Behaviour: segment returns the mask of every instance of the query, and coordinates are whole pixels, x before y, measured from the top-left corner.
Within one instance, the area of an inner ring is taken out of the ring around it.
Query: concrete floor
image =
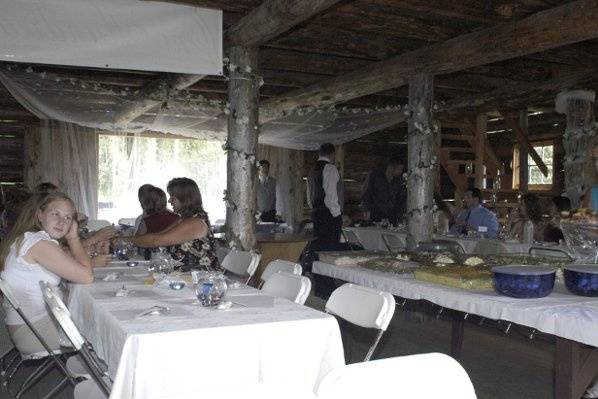
[[[480,399],[549,399],[553,397],[552,391],[553,347],[551,343],[541,337],[530,341],[515,330],[506,336],[495,327],[480,327],[475,323],[466,323],[461,363],[468,372]],[[449,353],[450,349],[451,322],[398,308],[389,329],[383,338],[373,358],[379,358],[429,352]],[[358,361],[364,356],[373,336],[370,332],[340,323],[346,350],[348,362]],[[58,376],[56,372],[46,377],[26,398],[39,398],[56,384]],[[306,304],[317,309],[323,309],[325,303],[322,299],[311,296]],[[4,330],[0,328],[0,354],[9,344],[9,339]],[[58,398],[72,398],[72,388],[67,388]],[[0,386],[0,398],[10,398],[4,389]],[[21,380],[33,368],[26,368],[17,380]]]

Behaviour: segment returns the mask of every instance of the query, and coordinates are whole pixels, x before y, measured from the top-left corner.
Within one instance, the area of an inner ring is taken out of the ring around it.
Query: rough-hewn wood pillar
[[[256,244],[255,232],[256,228],[256,158],[259,127],[258,123],[259,101],[259,83],[256,75],[258,54],[256,48],[233,47],[229,48],[230,70],[228,92],[229,105],[227,146],[227,182],[226,203],[227,207],[226,218],[226,230],[228,240],[233,242],[237,248],[247,250],[255,248]]]
[[[520,164],[519,177],[519,191],[522,193],[526,193],[528,190],[529,175],[528,160],[528,156],[529,154],[527,148],[524,144],[523,140],[519,140],[519,160]],[[527,140],[528,134],[528,115],[527,110],[520,111],[518,121],[519,126],[524,135],[524,139]]]
[[[594,111],[595,91],[577,90],[574,91],[562,92],[556,98],[556,111],[565,114],[567,118],[567,124],[563,139],[563,145],[565,152],[564,162],[565,178],[565,190],[573,207],[578,207],[584,190],[584,184],[588,184],[592,175],[592,159],[591,155],[592,145],[596,131],[594,119]]]
[[[484,189],[485,173],[485,146],[486,142],[487,120],[487,114],[477,114],[476,120],[474,144],[475,156],[475,186],[479,189]]]
[[[408,250],[414,250],[419,242],[428,241],[432,238],[433,226],[433,203],[434,167],[436,163],[437,155],[433,153],[435,138],[438,133],[438,125],[433,122],[433,75],[421,74],[409,79],[409,102],[410,116],[408,122],[408,171],[407,183],[408,187],[407,206],[407,246]]]

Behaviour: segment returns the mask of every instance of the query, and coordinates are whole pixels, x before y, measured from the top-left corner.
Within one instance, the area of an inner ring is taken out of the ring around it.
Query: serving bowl
[[[594,297],[598,297],[598,265],[594,264],[574,264],[563,268],[565,280],[565,284],[568,290],[577,295],[583,296]]]
[[[517,298],[539,298],[547,296],[552,292],[554,286],[556,270],[550,267],[544,266],[514,265],[508,265],[506,266],[496,266],[492,268],[494,286],[496,291],[504,295]]]
[[[127,261],[126,264],[128,267],[134,267],[138,266],[139,262],[137,261]]]

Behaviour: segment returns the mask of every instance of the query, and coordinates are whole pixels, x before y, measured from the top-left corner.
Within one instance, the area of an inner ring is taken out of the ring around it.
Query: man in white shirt
[[[308,181],[308,198],[309,204],[312,209],[312,219],[314,226],[314,234],[316,238],[314,248],[318,250],[336,250],[340,241],[342,222],[342,209],[341,205],[342,193],[342,181],[338,170],[335,165],[335,146],[329,142],[321,145],[319,153],[319,158],[311,172]]]
[[[260,220],[264,222],[276,222],[276,180],[269,175],[270,162],[266,160],[260,160],[258,171],[259,173],[258,178],[259,178],[257,190],[257,209],[260,213]]]

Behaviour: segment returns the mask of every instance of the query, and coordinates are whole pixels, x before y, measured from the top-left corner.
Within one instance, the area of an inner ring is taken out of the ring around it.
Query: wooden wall
[[[16,128],[12,129],[7,127],[0,130],[0,182],[5,183],[23,183],[24,179],[24,132],[22,128]]]

